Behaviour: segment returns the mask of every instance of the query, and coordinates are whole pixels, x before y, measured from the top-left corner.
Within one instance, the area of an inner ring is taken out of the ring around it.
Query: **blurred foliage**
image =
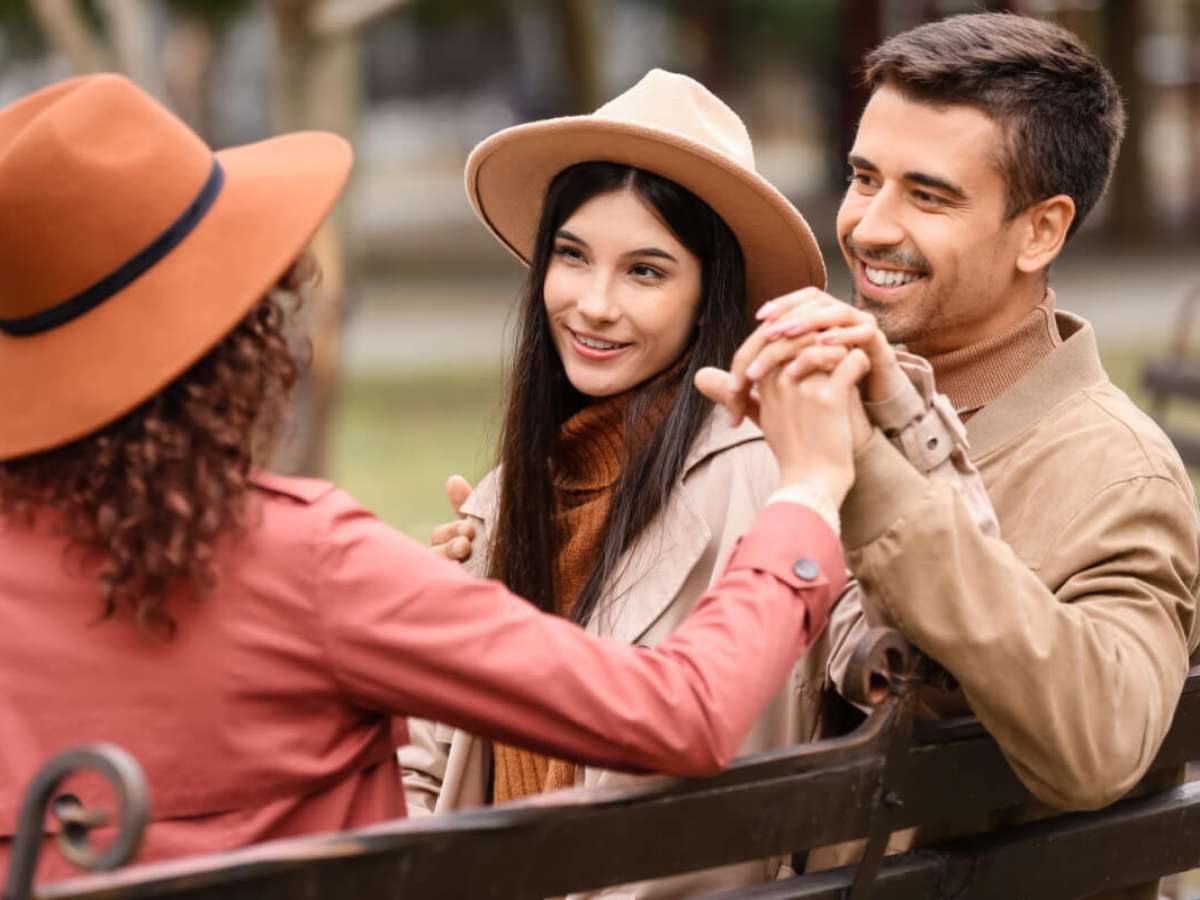
[[[411,17],[418,26],[441,28],[469,22],[474,23],[479,22],[507,27],[514,10],[520,3],[535,4],[540,0],[411,0],[402,10],[403,14]]]
[[[843,0],[739,0],[728,5],[728,14],[733,33],[731,42],[738,52],[737,66],[744,69],[764,61],[782,60],[792,63],[800,60],[815,68],[832,63],[841,44]],[[694,17],[698,9],[695,0],[649,0],[649,5],[658,6],[679,19]]]
[[[165,4],[173,13],[204,21],[218,28],[227,26],[254,6],[254,0],[164,0]]]

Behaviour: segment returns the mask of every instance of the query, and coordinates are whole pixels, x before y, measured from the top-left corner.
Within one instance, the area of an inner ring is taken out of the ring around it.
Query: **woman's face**
[[[701,263],[631,189],[594,196],[565,221],[557,233],[544,284],[544,300],[555,344],[573,388],[593,398],[622,393],[665,370],[682,355],[692,334],[701,296]]]

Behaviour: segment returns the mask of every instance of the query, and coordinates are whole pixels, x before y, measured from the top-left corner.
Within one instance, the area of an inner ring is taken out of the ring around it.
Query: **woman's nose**
[[[611,283],[606,277],[598,276],[587,280],[586,284],[582,286],[576,302],[577,309],[587,319],[598,322],[610,322],[619,317],[619,309],[612,295],[613,291]]]

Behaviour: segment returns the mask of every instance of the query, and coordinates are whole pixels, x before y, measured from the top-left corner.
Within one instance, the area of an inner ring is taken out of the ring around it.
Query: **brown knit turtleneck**
[[[1054,294],[1049,291],[1044,301],[1016,323],[998,334],[972,345],[928,358],[934,373],[938,390],[947,396],[964,421],[999,396],[1032,370],[1062,342],[1054,316]]]
[[[556,517],[561,544],[556,560],[556,613],[568,618],[596,564],[614,494],[624,463],[661,425],[677,392],[678,380],[686,364],[686,358],[648,384],[589,405],[562,424],[554,476],[557,505]],[[575,764],[496,742],[493,746],[494,769],[493,802],[500,803],[539,793],[574,786]],[[636,436],[626,441],[627,410],[635,395],[650,391],[648,407],[637,419]]]

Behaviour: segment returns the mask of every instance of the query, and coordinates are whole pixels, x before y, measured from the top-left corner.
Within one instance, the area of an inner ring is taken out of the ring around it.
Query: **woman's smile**
[[[634,345],[630,343],[607,340],[564,326],[571,336],[571,347],[585,359],[596,361],[607,361],[620,355]]]

